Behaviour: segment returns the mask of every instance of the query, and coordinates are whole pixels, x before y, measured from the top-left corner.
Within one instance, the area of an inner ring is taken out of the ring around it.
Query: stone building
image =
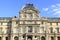
[[[50,18],[44,17],[40,17],[40,13],[38,9],[32,4],[26,4],[21,10],[20,12],[19,10],[19,17],[13,16],[15,17],[0,17],[0,40],[60,40],[60,18]]]

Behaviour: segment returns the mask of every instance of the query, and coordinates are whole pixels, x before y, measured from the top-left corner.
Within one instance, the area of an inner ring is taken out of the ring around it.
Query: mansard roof
[[[37,7],[32,4],[27,4],[21,9],[32,10],[38,11],[38,9],[36,8]]]
[[[13,18],[11,17],[0,17],[0,20],[11,20]]]
[[[53,18],[47,17],[49,18],[43,17],[42,16],[40,20],[45,21],[43,20],[50,22],[60,22],[60,18],[55,17]]]
[[[49,22],[60,22],[60,18],[47,18]]]
[[[40,20],[45,20],[46,19],[46,21],[51,22],[60,22],[60,18],[41,18]],[[0,17],[0,20],[12,20],[12,17]]]

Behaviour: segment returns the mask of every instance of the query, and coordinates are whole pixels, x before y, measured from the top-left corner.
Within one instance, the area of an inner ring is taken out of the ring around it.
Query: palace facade
[[[19,17],[13,16],[15,17],[0,17],[0,40],[60,40],[60,18],[50,18],[44,17],[40,17],[40,13],[38,9],[32,4],[26,4],[21,10],[20,12],[19,10]]]

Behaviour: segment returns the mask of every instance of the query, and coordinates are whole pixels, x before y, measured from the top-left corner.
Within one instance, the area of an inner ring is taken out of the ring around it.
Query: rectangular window
[[[25,18],[25,15],[23,15],[22,18]]]
[[[40,23],[43,24],[43,22]]]
[[[9,27],[7,27],[6,33],[10,34],[11,32],[11,28]]]
[[[30,20],[32,19],[32,14],[30,14],[28,15]]]
[[[3,22],[1,22],[1,25],[3,25]]]
[[[58,22],[56,24],[58,27]]]
[[[50,33],[53,33],[53,28],[51,26],[50,31]]]
[[[49,24],[52,25],[52,23]]]
[[[34,15],[34,16],[35,21],[38,17],[37,15]]]
[[[22,27],[23,34],[24,33],[26,32],[26,27]]]
[[[18,21],[16,21],[16,24],[18,24]]]
[[[32,26],[28,26],[28,32],[32,32]]]
[[[56,28],[57,32],[58,34],[59,32],[59,28]]]
[[[19,33],[20,29],[19,31],[19,27],[14,27],[13,33]]]
[[[44,27],[41,27],[40,29],[40,33],[43,33],[44,31]]]
[[[37,33],[37,27],[34,27],[34,32]]]
[[[2,32],[2,27],[0,27],[0,35]]]
[[[47,23],[45,22],[40,23],[44,25]]]

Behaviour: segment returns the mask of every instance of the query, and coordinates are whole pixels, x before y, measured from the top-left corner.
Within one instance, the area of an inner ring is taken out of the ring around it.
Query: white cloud
[[[57,7],[55,5],[51,5],[51,7]]]
[[[58,11],[58,9],[53,9],[53,11]]]
[[[48,8],[43,8],[44,11],[48,11]]]
[[[55,4],[59,7],[60,7],[60,4]]]
[[[43,8],[43,11],[46,11],[48,13],[53,14],[51,15],[58,17],[56,16],[60,17],[60,4],[54,4],[56,5],[52,5],[46,8]]]
[[[56,15],[60,15],[60,11],[57,11],[53,14]]]

